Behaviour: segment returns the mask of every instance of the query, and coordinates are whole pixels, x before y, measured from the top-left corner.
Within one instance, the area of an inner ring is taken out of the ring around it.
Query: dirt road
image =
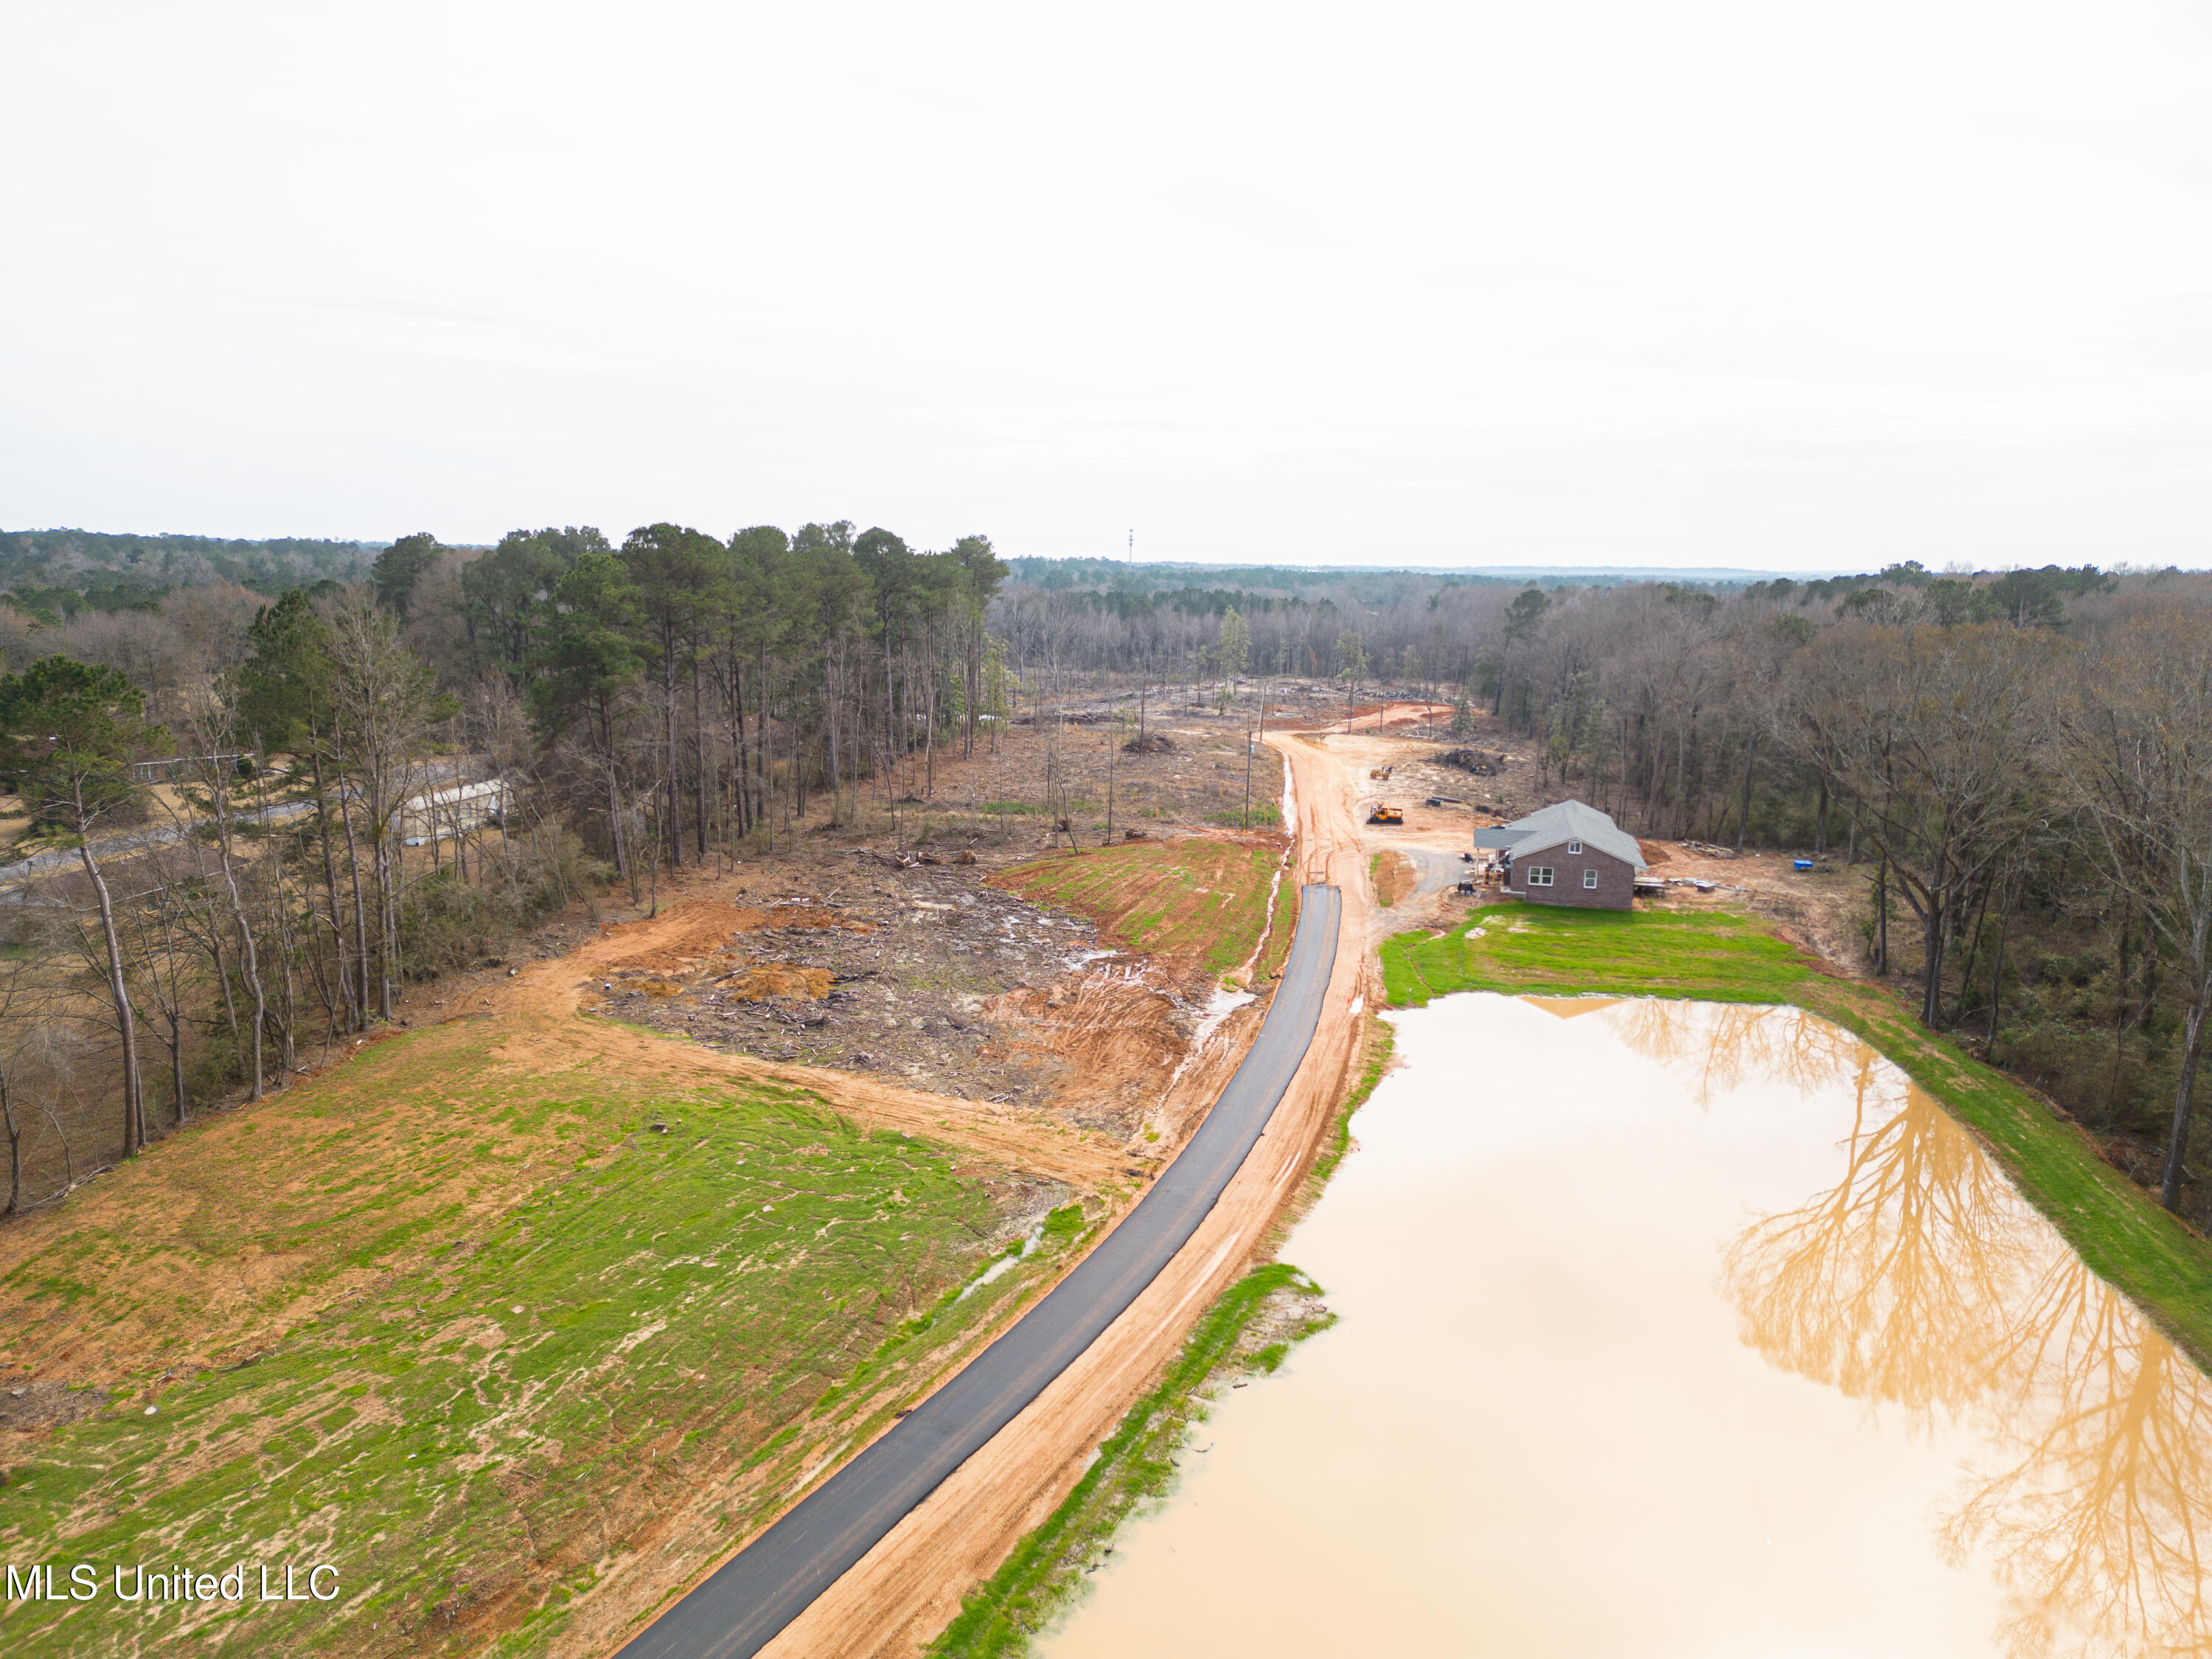
[[[1175,1352],[1198,1316],[1249,1265],[1301,1182],[1345,1092],[1358,1051],[1373,959],[1365,951],[1339,950],[1305,1060],[1279,1104],[1269,1129],[1188,1244],[1121,1316],[1000,1432],[969,1458],[761,1652],[775,1659],[915,1655],[958,1611],[960,1595],[992,1571],[1019,1537],[1049,1514],[1082,1472],[1085,1458]],[[1342,763],[1298,733],[1269,732],[1267,741],[1282,754],[1292,780],[1301,881],[1339,889],[1346,940],[1366,937],[1371,905],[1354,810],[1356,788]],[[1362,729],[1430,716],[1432,706],[1406,704],[1358,719]],[[630,1632],[610,1633],[600,1651],[618,1648]]]

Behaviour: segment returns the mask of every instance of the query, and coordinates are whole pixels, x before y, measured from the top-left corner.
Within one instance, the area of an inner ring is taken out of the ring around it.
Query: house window
[[[1578,840],[1571,840],[1567,845],[1566,851],[1571,855],[1580,855],[1583,850],[1583,843]]]
[[[1583,873],[1583,887],[1586,890],[1595,890],[1599,884],[1599,872],[1595,868],[1586,868]]]
[[[1553,884],[1553,870],[1552,866],[1532,866],[1528,872],[1527,883],[1529,887],[1547,887]]]

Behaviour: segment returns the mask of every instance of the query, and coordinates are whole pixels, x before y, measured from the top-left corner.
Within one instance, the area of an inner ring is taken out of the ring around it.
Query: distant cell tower
[[[1128,531],[1128,562],[1133,564],[1133,527]]]

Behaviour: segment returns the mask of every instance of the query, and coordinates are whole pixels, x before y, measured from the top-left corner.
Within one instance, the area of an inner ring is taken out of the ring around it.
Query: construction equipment
[[[1386,766],[1370,770],[1370,776],[1371,781],[1389,781],[1395,769],[1394,766]]]
[[[1379,804],[1374,807],[1368,822],[1371,824],[1401,824],[1405,822],[1402,811],[1397,807]]]

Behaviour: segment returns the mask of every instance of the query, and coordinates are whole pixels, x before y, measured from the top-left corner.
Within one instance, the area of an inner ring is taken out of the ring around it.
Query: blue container
[[[1808,872],[1814,869],[1814,861],[1808,859],[1797,859],[1793,860],[1793,869],[1801,872]]]

